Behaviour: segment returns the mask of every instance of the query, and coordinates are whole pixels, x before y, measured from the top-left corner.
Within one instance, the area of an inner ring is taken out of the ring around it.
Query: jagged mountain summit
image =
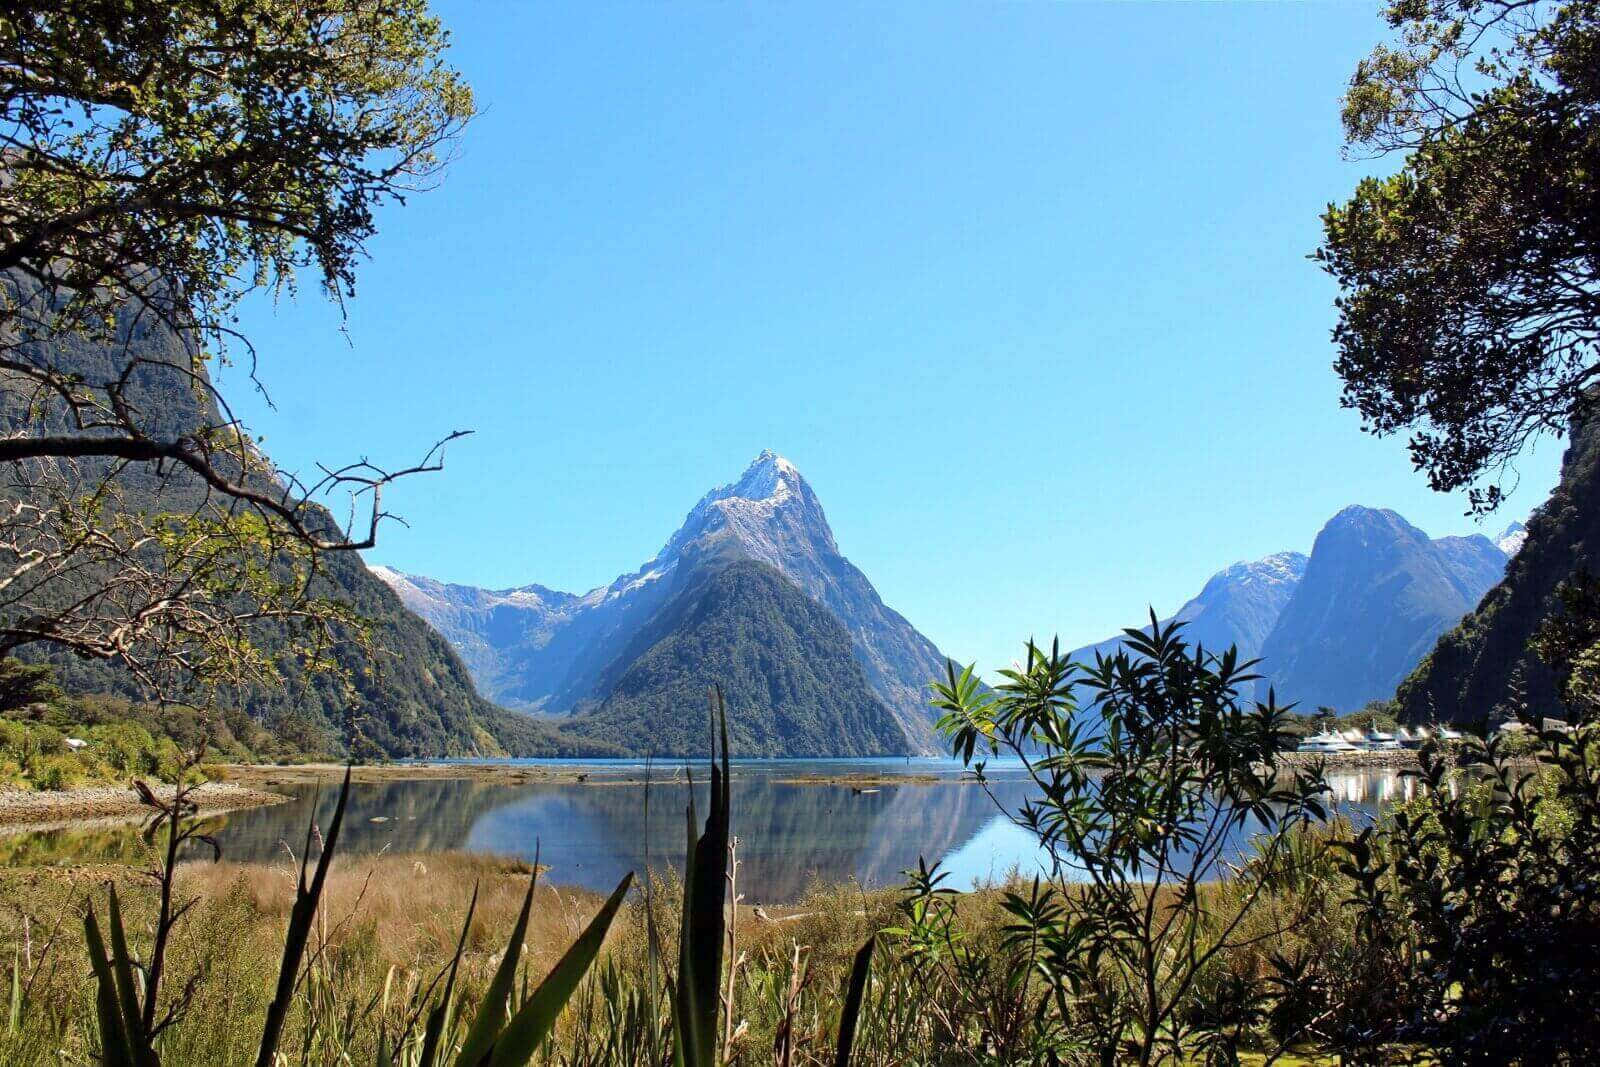
[[[1484,535],[1432,539],[1393,511],[1354,506],[1342,510],[1320,530],[1309,557],[1296,552],[1279,553],[1253,562],[1237,563],[1212,576],[1200,593],[1171,617],[1188,623],[1187,638],[1215,651],[1236,645],[1243,659],[1259,659],[1260,695],[1272,689],[1280,703],[1294,702],[1307,709],[1323,705],[1350,712],[1374,699],[1387,698],[1444,631],[1461,619],[1506,572],[1508,552]],[[1097,652],[1113,652],[1122,642],[1114,637],[1073,654],[1086,662]],[[1515,525],[1500,538],[1516,537]]]
[[[1494,539],[1497,546],[1508,558],[1515,556],[1527,539],[1528,531],[1527,526],[1520,522],[1512,522]]]
[[[1187,623],[1185,639],[1216,651],[1237,645],[1242,659],[1254,659],[1304,575],[1307,559],[1303,553],[1289,551],[1274,554],[1259,560],[1237,562],[1210,577],[1198,595],[1186,602],[1177,613],[1161,622],[1181,621]],[[1073,652],[1073,658],[1091,663],[1096,653],[1111,654],[1122,644],[1121,636]]]
[[[832,616],[848,635],[851,653],[871,690],[904,736],[903,750],[930,750],[933,743],[926,685],[944,671],[944,655],[904,618],[885,605],[865,575],[841,554],[818,498],[793,464],[770,449],[759,454],[736,481],[705,494],[652,559],[609,584],[579,595],[532,585],[496,591],[450,584],[381,567],[374,568],[410,608],[430,621],[460,652],[483,693],[503,704],[555,714],[591,711],[606,703],[630,669],[668,636],[660,627],[670,608],[683,615],[683,598],[704,590],[711,579],[736,563],[755,562],[773,570]],[[635,693],[632,706],[655,706],[650,699]],[[746,582],[739,588],[753,591],[760,583]]]

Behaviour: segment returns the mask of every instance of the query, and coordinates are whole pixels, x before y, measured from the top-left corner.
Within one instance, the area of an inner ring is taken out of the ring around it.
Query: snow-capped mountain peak
[[[773,450],[764,450],[733,481],[702,496],[656,556],[635,571],[580,596],[532,586],[502,591],[468,589],[374,569],[413,608],[444,631],[463,655],[485,693],[508,704],[564,713],[588,700],[603,699],[637,641],[660,636],[650,628],[671,605],[705,587],[708,578],[746,560],[770,566],[844,626],[868,684],[889,709],[915,750],[934,747],[925,685],[943,670],[946,657],[905,619],[885,605],[864,574],[841,555],[818,498],[794,464]]]
[[[722,488],[729,491],[729,496],[746,500],[782,502],[794,491],[792,483],[803,483],[798,471],[787,459],[769,449],[761,452],[745,471],[738,482],[732,486]]]
[[[1508,558],[1516,555],[1527,538],[1527,528],[1520,522],[1511,522],[1501,534],[1494,538],[1495,543]]]
[[[746,554],[785,570],[784,560],[795,554],[837,553],[837,546],[818,499],[792,462],[769,449],[761,452],[736,481],[717,488],[703,496],[658,554],[630,579],[671,568],[688,545],[730,536]]]
[[[691,519],[695,511],[729,501],[736,501],[747,504],[763,504],[776,507],[803,491],[810,491],[803,478],[792,463],[769,448],[761,452],[749,465],[737,481],[719,487],[706,494],[691,513]]]

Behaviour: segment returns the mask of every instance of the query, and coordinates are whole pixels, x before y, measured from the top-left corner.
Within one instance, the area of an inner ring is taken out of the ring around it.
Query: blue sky
[[[589,589],[650,558],[706,489],[733,479],[763,447],[788,455],[819,493],[842,548],[893,605],[949,652],[989,668],[1011,660],[1029,634],[1082,644],[1139,619],[1147,602],[1168,613],[1226,563],[1310,544],[1323,521],[1351,502],[1394,508],[1434,535],[1475,530],[1461,498],[1435,495],[1411,469],[1402,442],[1363,436],[1330,368],[1333,287],[1306,257],[1319,240],[1319,212],[1374,164],[1341,160],[1336,100],[1355,63],[1383,34],[1375,5],[925,5],[814,8],[798,5],[541,5],[438,2],[482,107],[441,187],[383,215],[346,322],[313,295],[245,309],[275,410],[227,374],[228,395],[285,467],[365,455],[399,465],[454,428],[477,431],[449,452],[447,471],[399,485],[389,500],[412,527],[391,526],[369,560],[468,584]],[[1560,445],[1548,441],[1522,463],[1521,486],[1490,533],[1540,502],[1554,480]]]

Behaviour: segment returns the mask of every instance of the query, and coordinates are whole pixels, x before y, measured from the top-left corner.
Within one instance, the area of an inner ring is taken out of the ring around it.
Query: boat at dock
[[[1359,751],[1358,747],[1338,732],[1325,731],[1318,734],[1309,736],[1301,740],[1297,747],[1297,751],[1305,753],[1320,753],[1327,754]]]

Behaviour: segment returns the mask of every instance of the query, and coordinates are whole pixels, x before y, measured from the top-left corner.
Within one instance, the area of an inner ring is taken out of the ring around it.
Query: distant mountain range
[[[714,682],[730,688],[730,705],[740,708],[745,753],[773,755],[895,753],[935,749],[925,686],[944,670],[945,656],[904,618],[886,606],[864,574],[840,553],[817,496],[789,460],[766,450],[735,481],[704,495],[657,555],[637,570],[581,595],[534,585],[492,591],[374,567],[407,606],[433,624],[458,649],[484,696],[507,706],[561,717],[562,729],[639,751],[703,750],[703,693]],[[825,679],[829,693],[814,691]]]
[[[1504,575],[1508,559],[1521,548],[1527,529],[1515,522],[1494,540],[1481,535],[1432,539],[1393,511],[1353,506],[1340,511],[1319,531],[1309,556],[1285,551],[1257,561],[1237,563],[1216,574],[1172,617],[1187,622],[1187,638],[1217,652],[1234,644],[1244,658],[1260,658],[1260,696],[1272,689],[1280,703],[1294,702],[1306,710],[1325,705],[1347,713],[1375,699],[1388,699],[1443,633],[1459,622]],[[1115,650],[1121,639],[1113,638],[1076,651],[1084,659]]]
[[[332,742],[354,718],[367,743],[390,755],[697,753],[705,750],[704,690],[718,682],[728,694],[738,752],[751,755],[852,755],[936,751],[925,686],[944,671],[945,655],[880,598],[867,577],[841,554],[816,495],[791,462],[765,451],[735,481],[703,496],[653,559],[607,585],[579,595],[535,585],[492,591],[364,565],[351,553],[327,558],[315,592],[341,599],[375,622],[380,660],[364,664],[351,645],[335,651],[355,684],[351,690],[291,666],[281,686],[245,686],[222,695],[269,725],[304,726]],[[1289,550],[1215,573],[1177,613],[1194,640],[1261,658],[1265,680],[1283,701],[1348,710],[1397,693],[1407,717],[1470,720],[1492,712],[1520,676],[1532,702],[1553,704],[1553,679],[1526,651],[1527,639],[1550,608],[1556,585],[1582,568],[1600,575],[1600,422],[1575,426],[1557,490],[1526,526],[1514,522],[1493,540],[1482,536],[1431,538],[1392,511],[1349,507],[1327,522],[1308,556]],[[141,357],[126,394],[161,436],[221,423],[214,406],[191,389],[185,342],[156,326],[129,322],[123,344]],[[119,477],[124,507],[172,510],[193,504],[205,490],[195,479],[129,463]],[[144,695],[122,667],[27,647],[25,657],[53,661],[70,691]],[[94,384],[121,367],[122,354],[70,339],[50,346],[49,362]],[[52,415],[23,405],[21,391],[0,389],[0,432]],[[1113,638],[1078,651],[1085,657],[1117,647]],[[279,647],[282,635],[262,627],[261,647]],[[23,491],[0,484],[0,498]]]

